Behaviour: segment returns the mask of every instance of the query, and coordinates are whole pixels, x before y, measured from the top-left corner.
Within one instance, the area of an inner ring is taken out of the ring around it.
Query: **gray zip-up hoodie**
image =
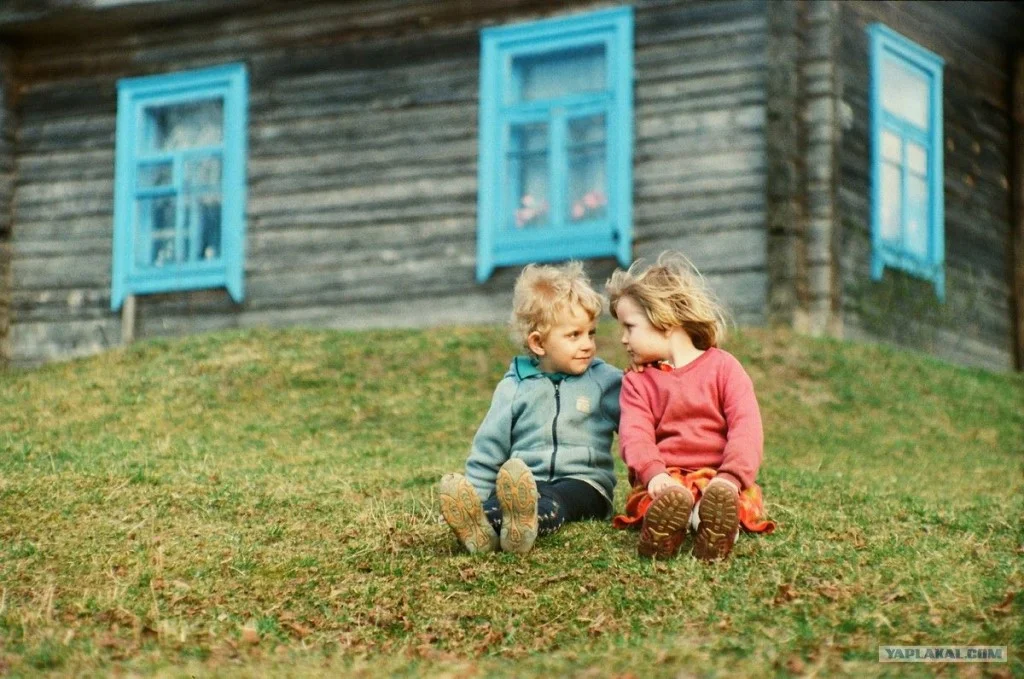
[[[611,445],[613,433],[618,427],[620,411],[619,404],[622,371],[596,358],[583,374],[551,377],[539,371],[535,361],[521,356],[513,360],[507,373],[496,387],[490,408],[475,436],[466,466],[466,475],[483,501],[493,493],[498,470],[511,457],[521,458],[539,482],[547,482],[563,478],[576,478],[591,484],[607,499],[610,512],[616,480]]]

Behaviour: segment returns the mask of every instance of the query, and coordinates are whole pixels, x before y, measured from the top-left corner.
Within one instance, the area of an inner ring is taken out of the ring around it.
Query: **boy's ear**
[[[537,331],[532,331],[527,337],[527,346],[533,354],[539,357],[544,356],[546,352],[543,346],[543,336]]]

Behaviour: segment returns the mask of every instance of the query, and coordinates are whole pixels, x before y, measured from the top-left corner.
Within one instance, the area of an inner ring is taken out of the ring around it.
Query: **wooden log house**
[[[599,283],[617,266],[673,247],[687,251],[742,324],[791,326],[802,332],[900,344],[958,362],[1001,370],[1021,369],[1024,349],[1024,10],[1019,3],[771,0],[641,0],[634,3],[522,0],[289,0],[8,0],[0,5],[0,358],[11,365],[28,365],[101,351],[127,339],[269,324],[351,328],[501,321],[508,311],[511,283],[523,262],[581,258]]]

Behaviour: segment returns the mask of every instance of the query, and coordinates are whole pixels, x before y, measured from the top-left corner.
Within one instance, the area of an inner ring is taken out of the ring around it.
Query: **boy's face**
[[[531,351],[539,357],[541,371],[551,373],[558,372],[576,375],[581,374],[587,370],[596,353],[596,319],[592,319],[581,307],[574,306],[558,315],[555,323],[544,338],[537,332],[529,334],[528,341]]]
[[[616,316],[622,330],[621,341],[630,357],[631,364],[640,365],[656,361],[667,360],[671,357],[671,347],[667,335],[653,326],[641,306],[629,296],[620,298],[616,305]]]

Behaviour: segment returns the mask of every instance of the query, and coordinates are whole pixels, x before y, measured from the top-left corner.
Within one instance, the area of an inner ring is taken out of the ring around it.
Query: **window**
[[[900,269],[933,282],[939,299],[944,299],[944,234],[942,108],[942,59],[880,24],[869,26],[870,56],[871,214],[872,278],[878,280],[886,266]]]
[[[629,7],[482,31],[480,102],[477,279],[484,282],[496,266],[577,258],[616,256],[624,265],[631,262],[633,13]]]
[[[230,65],[208,69],[120,80],[118,84],[118,103],[111,308],[119,309],[127,295],[225,287],[236,302],[243,299],[243,263],[246,160],[247,74],[243,65]]]

